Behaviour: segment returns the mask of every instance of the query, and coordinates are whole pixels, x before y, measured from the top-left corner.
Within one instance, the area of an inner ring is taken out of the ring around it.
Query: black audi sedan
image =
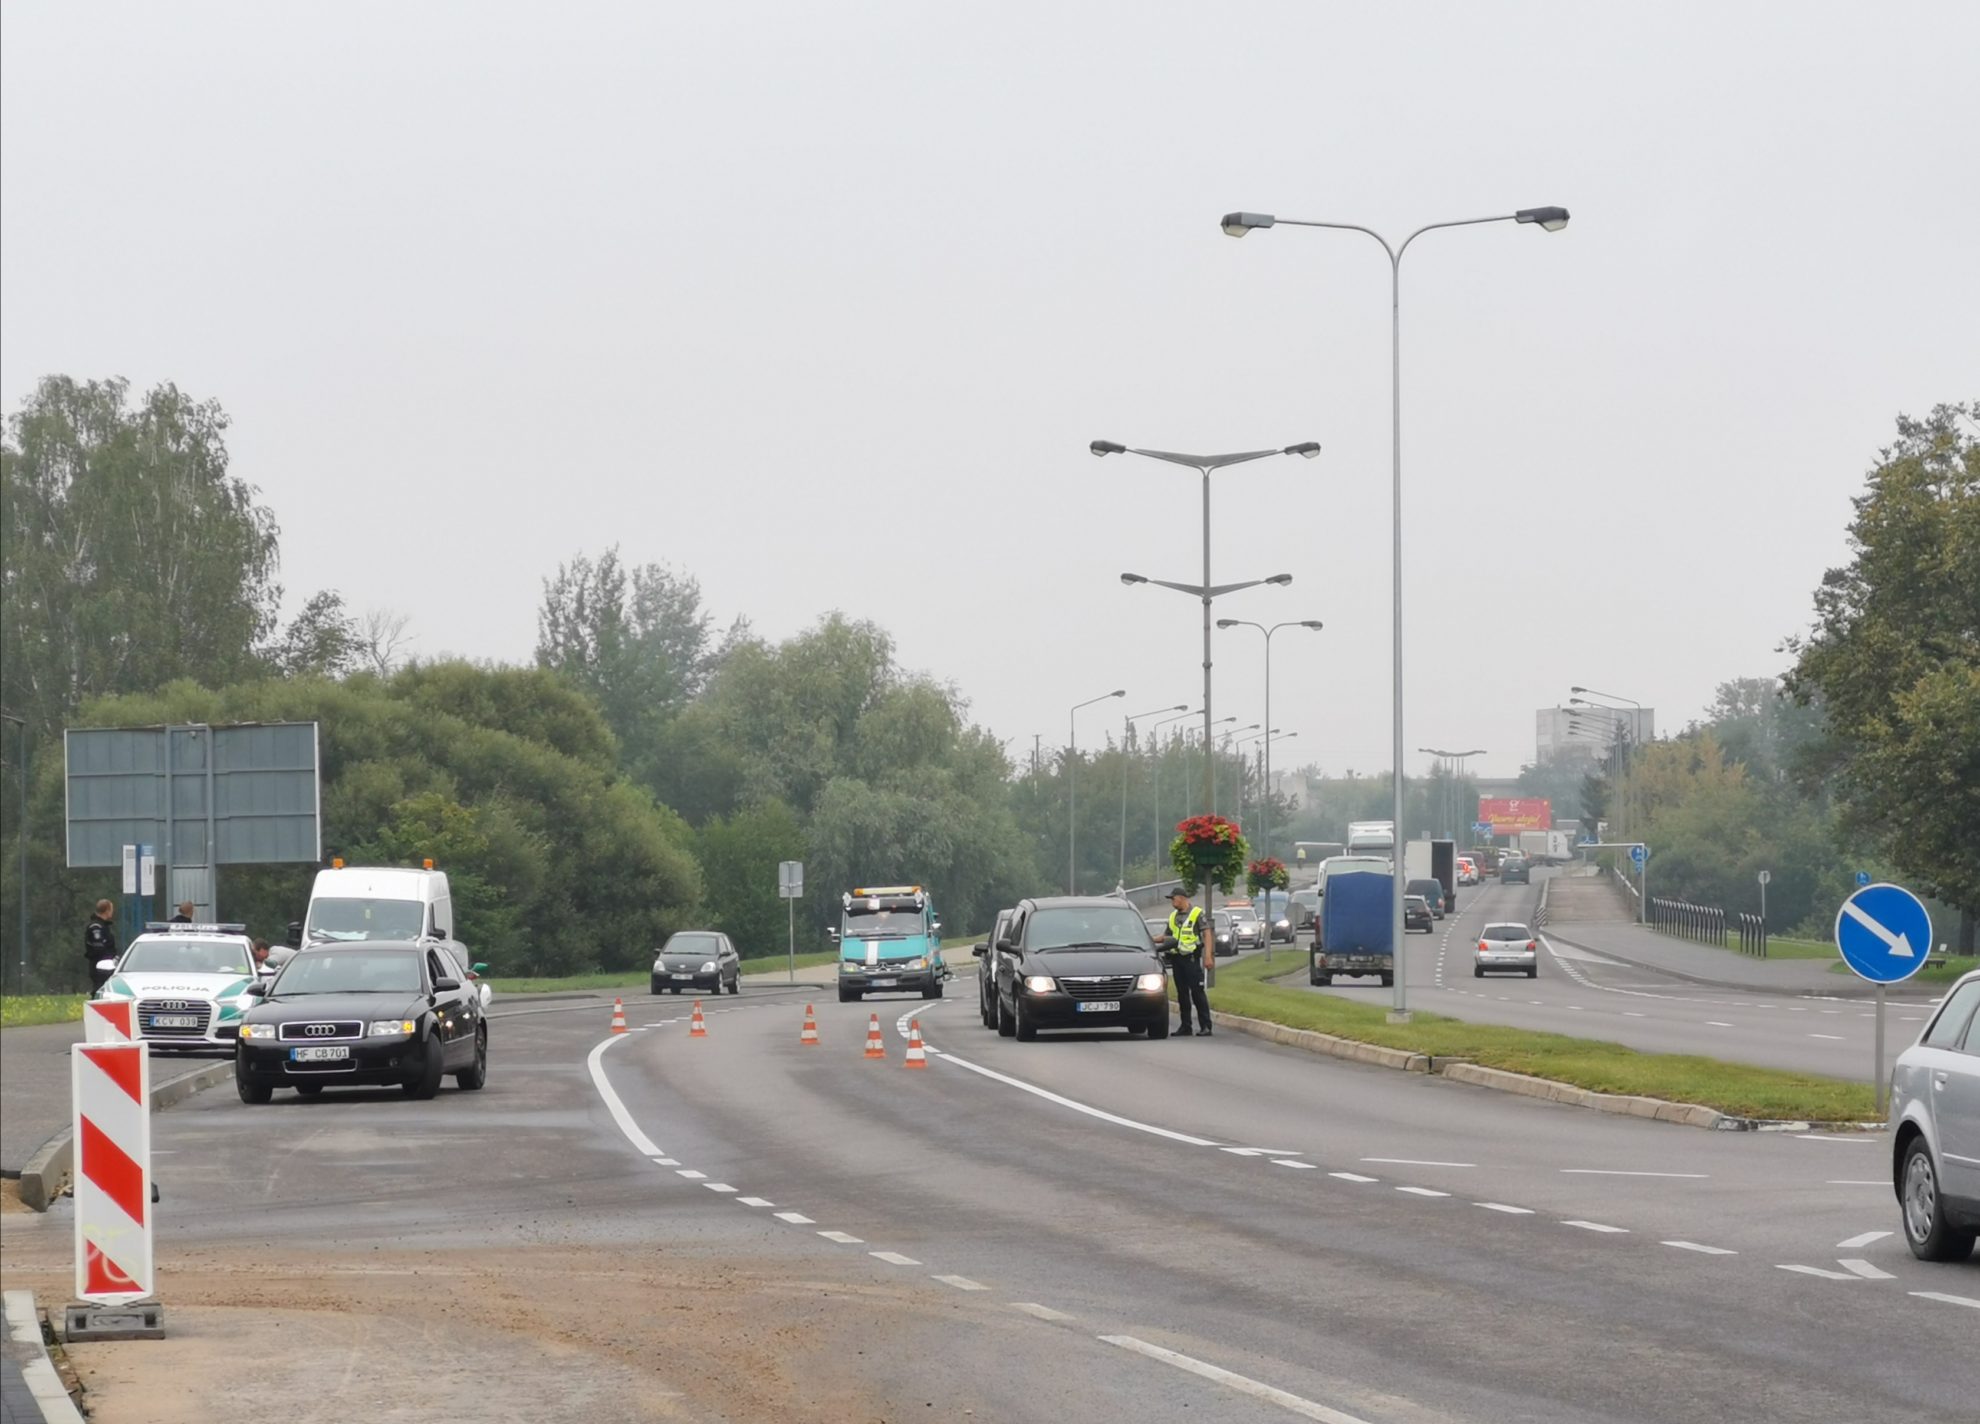
[[[1041,1028],[1119,1027],[1160,1040],[1169,1035],[1169,1011],[1164,972],[1142,917],[1125,900],[1108,897],[1053,897],[1021,901],[996,944],[997,1028],[1000,1035],[1031,1041]]]
[[[251,984],[245,992],[256,1001],[245,1013],[236,1052],[236,1088],[243,1103],[266,1104],[278,1087],[311,1097],[327,1086],[398,1084],[414,1098],[432,1098],[449,1072],[463,1089],[480,1089],[486,1081],[488,1034],[478,991],[454,977],[454,965],[430,944],[370,941],[313,947],[288,959],[274,979]]]

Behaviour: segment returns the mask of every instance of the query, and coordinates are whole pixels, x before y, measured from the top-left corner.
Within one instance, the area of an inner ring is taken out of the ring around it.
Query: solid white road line
[[[1175,1131],[1114,1114],[974,1063],[948,1052],[942,1055],[943,1060],[1025,1092],[1098,1119],[1186,1144],[1210,1147],[1223,1145],[1214,1141]]]
[[[1938,1292],[1927,1292],[1916,1291],[1908,1293],[1914,1297],[1980,1309],[1980,1300]]]
[[[1660,1243],[1667,1246],[1710,1255],[1728,1255],[1739,1254],[1735,1251],[1727,1248],[1720,1248],[1682,1240],[1670,1240]]]
[[[1295,1414],[1327,1424],[1367,1424],[1364,1420],[1228,1370],[1130,1336],[1098,1336],[1101,1341],[1176,1367],[1260,1400],[1274,1404]]]
[[[1822,1268],[1796,1264],[1777,1264],[1777,1268],[1785,1271],[1810,1275],[1825,1279],[1843,1281],[1853,1281],[1859,1278],[1848,1273],[1833,1271]]]
[[[1328,1173],[1332,1177],[1347,1181],[1359,1183],[1373,1183],[1379,1181],[1379,1178],[1345,1171],[1336,1171]]]
[[[816,1234],[823,1238],[841,1244],[865,1244],[863,1240],[844,1232],[835,1230],[821,1230]]]
[[[1865,1279],[1878,1280],[1886,1280],[1895,1278],[1892,1274],[1883,1270],[1860,1258],[1839,1259],[1838,1264],[1854,1274]]]
[[[794,1211],[775,1212],[776,1218],[791,1224],[803,1225],[808,1224],[816,1225],[814,1219]]]
[[[1891,1231],[1870,1231],[1847,1239],[1836,1244],[1838,1250],[1854,1250],[1862,1248],[1891,1235]]]
[[[960,1290],[969,1291],[985,1291],[990,1288],[969,1278],[956,1275],[936,1275],[931,1278]]]
[[[622,1039],[617,1036],[604,1039],[588,1054],[587,1065],[594,1084],[615,1122],[626,1137],[637,1150],[650,1157],[664,1156],[664,1150],[652,1142],[639,1128],[606,1078],[600,1062],[603,1053]]]
[[[1010,1307],[1044,1321],[1055,1322],[1072,1321],[1074,1317],[1041,1304],[1029,1302],[1012,1302]]]
[[[1534,1213],[1531,1209],[1495,1202],[1477,1202],[1473,1205],[1481,1208],[1509,1214],[1522,1214],[1529,1215]]]
[[[1584,1220],[1564,1220],[1562,1224],[1599,1233],[1618,1234],[1628,1234],[1628,1229]]]
[[[766,1208],[774,1205],[772,1201],[754,1196],[738,1196],[737,1201],[741,1204],[757,1208]]]
[[[1475,1167],[1476,1163],[1409,1159],[1398,1159],[1382,1157],[1365,1157],[1359,1160],[1364,1162],[1403,1165],[1461,1168]]]
[[[872,1251],[870,1255],[886,1263],[903,1266],[918,1265],[922,1263],[917,1260],[896,1252],[886,1251]]]
[[[1688,1179],[1705,1179],[1710,1174],[1696,1173],[1674,1172],[1637,1171],[1608,1169],[1560,1169],[1564,1174],[1607,1175],[1634,1177]]]

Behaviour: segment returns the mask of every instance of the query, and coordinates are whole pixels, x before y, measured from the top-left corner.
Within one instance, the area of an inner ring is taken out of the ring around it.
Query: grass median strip
[[[77,1021],[81,1018],[87,995],[29,995],[7,994],[0,997],[0,1028],[19,1027]]]
[[[1734,1116],[1836,1122],[1868,1121],[1877,1118],[1870,1084],[1749,1066],[1699,1056],[1644,1053],[1610,1042],[1463,1021],[1417,1011],[1408,1025],[1387,1024],[1388,992],[1370,989],[1377,1002],[1362,1003],[1265,981],[1268,974],[1304,973],[1301,957],[1276,957],[1270,966],[1261,955],[1218,966],[1218,986],[1210,992],[1212,1009],[1439,1058],[1463,1058],[1484,1066],[1545,1078],[1602,1093],[1644,1096],[1711,1107]]]

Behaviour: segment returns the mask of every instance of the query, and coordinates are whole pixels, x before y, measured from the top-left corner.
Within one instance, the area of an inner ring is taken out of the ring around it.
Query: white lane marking
[[[1710,1255],[1727,1255],[1738,1254],[1735,1250],[1711,1246],[1683,1240],[1671,1240],[1660,1243],[1667,1246]]]
[[[886,1263],[902,1266],[918,1265],[922,1262],[896,1252],[886,1251],[873,1251],[868,1254]]]
[[[1249,1157],[1263,1156],[1268,1157],[1282,1157],[1296,1154],[1300,1149],[1271,1149],[1248,1147],[1225,1146],[1219,1149],[1231,1154]]]
[[[657,1157],[652,1160],[658,1165],[666,1167],[679,1167],[680,1163],[675,1159],[668,1157]]]
[[[1843,1185],[1883,1187],[1888,1188],[1891,1184],[1887,1181],[1872,1179],[1844,1179],[1825,1182],[1826,1185]]]
[[[707,1189],[719,1193],[735,1193],[739,1189],[726,1183],[704,1181],[702,1185]]]
[[[1318,1164],[1283,1158],[1273,1160],[1273,1164],[1296,1169],[1318,1169]]]
[[[1044,1321],[1057,1322],[1072,1321],[1075,1317],[1040,1304],[1029,1302],[1012,1302],[1010,1307]]]
[[[655,1144],[643,1133],[605,1077],[600,1061],[602,1054],[622,1039],[615,1035],[604,1040],[588,1054],[587,1065],[595,1087],[621,1131],[637,1150],[648,1157],[664,1156],[664,1150]]]
[[[1530,1215],[1535,1213],[1530,1209],[1496,1202],[1477,1202],[1473,1205],[1481,1208],[1509,1214],[1521,1214]]]
[[[1879,1230],[1863,1233],[1837,1243],[1837,1250],[1854,1250],[1862,1248],[1891,1235],[1890,1231]]]
[[[835,1230],[821,1230],[816,1234],[823,1238],[841,1244],[865,1244],[862,1239],[844,1232]]]
[[[1786,1271],[1810,1275],[1826,1279],[1844,1281],[1853,1281],[1859,1278],[1850,1274],[1810,1266],[1794,1264],[1777,1264],[1776,1268]]]
[[[1574,1219],[1561,1222],[1562,1224],[1599,1233],[1620,1234],[1628,1234],[1628,1229],[1584,1220]]]
[[[1821,1039],[1835,1041],[1843,1041],[1843,1036],[1837,1035],[1818,1033],[1811,1033],[1806,1036]]]
[[[1847,1136],[1812,1133],[1792,1134],[1794,1140],[1831,1142],[1852,1145],[1869,1145],[1875,1140],[1868,1136]]]
[[[1098,1337],[1101,1341],[1176,1367],[1260,1400],[1274,1404],[1295,1414],[1327,1424],[1367,1424],[1364,1420],[1214,1365],[1144,1341],[1131,1336],[1105,1335]]]
[[[741,1196],[736,1199],[741,1204],[756,1208],[765,1208],[774,1206],[773,1202],[759,1197],[751,1196]]]
[[[1634,1017],[1648,1017],[1645,1013],[1633,1011],[1623,1011],[1623,1016]]]
[[[1728,1029],[1735,1026],[1730,1023],[1719,1021],[1704,1021],[1707,1026],[1727,1027]]]
[[[1980,1309],[1980,1299],[1976,1299],[1938,1292],[1922,1291],[1908,1292],[1914,1297]]]
[[[960,1290],[969,1291],[985,1291],[990,1288],[974,1280],[958,1275],[936,1275],[931,1278]]]
[[[1379,1181],[1379,1178],[1345,1171],[1336,1171],[1328,1173],[1332,1177],[1347,1181],[1359,1183],[1371,1183]]]
[[[1394,1189],[1399,1192],[1428,1197],[1448,1197],[1450,1193],[1417,1186],[1399,1186]]]
[[[791,1224],[803,1225],[815,1223],[814,1219],[794,1211],[775,1212],[777,1218]]]
[[[1365,1157],[1359,1160],[1365,1162],[1404,1165],[1461,1168],[1475,1167],[1476,1163],[1409,1159],[1398,1159],[1382,1157]]]
[[[1081,1113],[1122,1126],[1186,1144],[1210,1147],[1223,1145],[1214,1141],[1175,1131],[1114,1114],[974,1063],[948,1052],[941,1055],[945,1061]]]
[[[1613,1169],[1560,1169],[1563,1174],[1612,1175],[1631,1177],[1694,1179],[1706,1179],[1710,1174],[1681,1172],[1636,1171]]]
[[[694,1169],[677,1169],[677,1174],[688,1180],[700,1181],[706,1179],[706,1174]]]
[[[1838,1264],[1851,1273],[1865,1279],[1876,1280],[1886,1280],[1895,1278],[1892,1274],[1883,1270],[1860,1258],[1839,1259]]]

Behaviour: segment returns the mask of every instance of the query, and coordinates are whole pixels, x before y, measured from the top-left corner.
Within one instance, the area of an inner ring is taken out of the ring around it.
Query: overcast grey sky
[[[229,410],[234,466],[278,513],[291,602],[322,586],[411,615],[420,653],[526,660],[542,578],[563,558],[608,546],[697,575],[712,611],[784,637],[832,607],[886,626],[905,664],[956,684],[1013,752],[1064,741],[1069,704],[1123,685],[1130,703],[1081,714],[1082,744],[1105,732],[1103,714],[1195,700],[1198,608],[1177,593],[1119,585],[1122,569],[1194,583],[1201,558],[1196,476],[1141,460],[1091,458],[1090,438],[1202,453],[1322,440],[1321,460],[1269,460],[1217,477],[1217,580],[1293,572],[1294,585],[1232,596],[1226,617],[1325,619],[1326,632],[1275,638],[1274,722],[1300,733],[1278,759],[1380,771],[1390,742],[1387,263],[1365,237],[1285,228],[1230,241],[1216,222],[1230,208],[1366,223],[1398,238],[1420,223],[1561,203],[1575,218],[1560,235],[1508,224],[1428,235],[1403,267],[1408,744],[1488,747],[1472,770],[1507,775],[1533,756],[1534,712],[1580,681],[1650,703],[1674,730],[1727,678],[1777,672],[1824,568],[1844,559],[1849,502],[1898,413],[1980,394],[1979,5],[1943,4],[1025,4],[105,4],[9,0],[0,17],[0,388],[10,411],[46,372],[172,382]],[[1257,635],[1219,634],[1219,708],[1253,723],[1264,711]]]

